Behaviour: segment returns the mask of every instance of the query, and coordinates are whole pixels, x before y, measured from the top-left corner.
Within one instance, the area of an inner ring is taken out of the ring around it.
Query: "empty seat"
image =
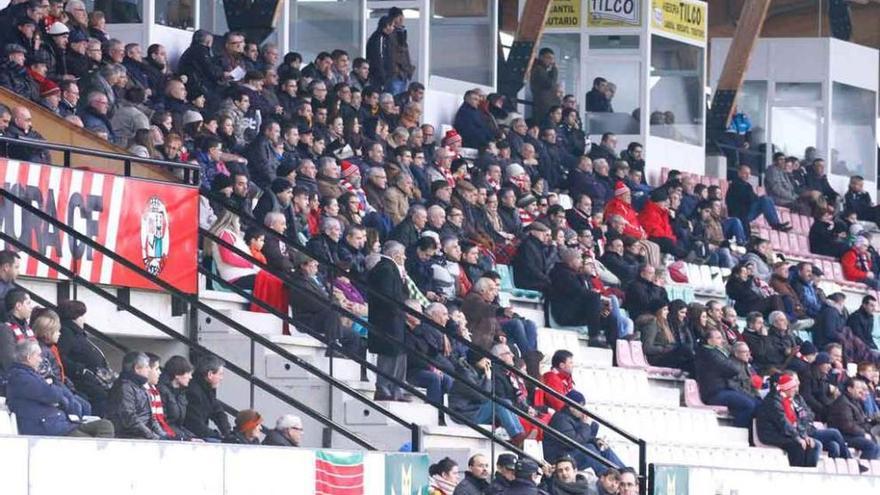
[[[849,469],[849,473],[853,475],[857,475],[861,474],[860,464],[858,460],[854,458],[847,459],[847,464]]]
[[[640,368],[633,360],[630,343],[623,339],[616,340],[615,354],[617,365],[624,368],[632,368],[636,369]]]
[[[507,265],[497,264],[495,268],[501,279],[501,290],[507,292],[516,297],[519,297],[531,299],[540,299],[542,295],[539,291],[524,289],[519,289],[514,286],[512,268]]]
[[[647,370],[649,374],[653,374],[663,376],[677,377],[681,376],[683,372],[679,369],[662,367],[656,367],[649,364],[643,351],[642,343],[639,341],[631,341],[629,343],[633,363],[639,368]]]
[[[849,464],[846,459],[839,458],[834,459],[837,469],[838,474],[854,474],[850,472]],[[858,468],[856,468],[856,474],[858,474]]]
[[[724,406],[708,405],[701,400],[698,384],[695,379],[685,379],[684,392],[685,405],[689,407],[712,410],[719,414],[728,414],[728,408]]]

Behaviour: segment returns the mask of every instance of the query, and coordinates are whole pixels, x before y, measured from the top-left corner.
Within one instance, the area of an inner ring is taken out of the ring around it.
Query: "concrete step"
[[[261,335],[282,335],[282,321],[277,316],[270,314],[247,311],[242,309],[217,309],[220,313],[250,330]],[[204,312],[198,311],[198,328],[200,334],[217,333],[239,333],[230,328],[223,322]]]
[[[674,464],[731,468],[736,469],[789,470],[787,457],[781,449],[770,448],[740,447],[714,447],[696,446],[679,443],[648,442],[647,447],[647,463]],[[638,468],[638,446],[630,442],[610,440],[609,444],[614,451],[626,465]]]
[[[425,426],[426,425],[438,425],[438,410],[433,406],[424,403],[416,402],[407,403],[392,401],[375,401],[375,404],[379,405],[406,421]],[[387,416],[379,413],[374,409],[356,400],[349,399],[344,402],[346,425],[351,426],[357,429],[362,425],[399,425]]]

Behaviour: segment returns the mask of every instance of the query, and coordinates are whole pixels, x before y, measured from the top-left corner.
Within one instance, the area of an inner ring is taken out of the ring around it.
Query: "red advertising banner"
[[[0,177],[3,188],[148,271],[188,293],[197,293],[198,233],[198,192],[196,188],[73,169],[0,159]],[[91,282],[132,288],[157,289],[151,282],[62,231],[0,197],[0,229]],[[22,275],[49,278],[64,278],[54,270],[21,252]]]

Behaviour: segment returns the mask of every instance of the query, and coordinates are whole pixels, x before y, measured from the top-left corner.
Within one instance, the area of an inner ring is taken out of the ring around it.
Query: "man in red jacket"
[[[574,389],[574,385],[572,374],[574,365],[573,360],[573,355],[570,351],[562,349],[556,351],[552,357],[551,363],[552,369],[542,375],[542,383],[564,396]],[[552,396],[549,394],[545,394],[545,404],[556,411],[562,410],[565,404],[562,400]]]
[[[840,261],[845,279],[852,281],[863,283],[876,290],[880,287],[880,283],[874,273],[872,263],[868,239],[862,236],[857,236],[855,240],[852,248],[843,255]]]
[[[643,229],[639,219],[638,213],[631,203],[632,199],[630,189],[623,182],[619,181],[615,184],[614,194],[614,198],[606,204],[604,212],[605,220],[609,219],[614,215],[618,215],[623,218],[626,222],[623,232],[623,235],[631,237],[638,240],[643,240],[647,238],[645,230]]]
[[[651,241],[659,245],[663,253],[671,254],[679,259],[687,257],[687,250],[683,248],[672,227],[669,209],[669,201],[667,189],[659,188],[650,193],[650,199],[639,214],[638,219]]]

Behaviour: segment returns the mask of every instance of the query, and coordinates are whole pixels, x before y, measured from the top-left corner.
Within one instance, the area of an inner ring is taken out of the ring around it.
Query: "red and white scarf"
[[[176,434],[172,428],[168,424],[164,414],[164,409],[163,404],[159,390],[154,386],[148,383],[145,386],[150,398],[150,404],[152,415],[166,434],[172,438],[176,437]]]

